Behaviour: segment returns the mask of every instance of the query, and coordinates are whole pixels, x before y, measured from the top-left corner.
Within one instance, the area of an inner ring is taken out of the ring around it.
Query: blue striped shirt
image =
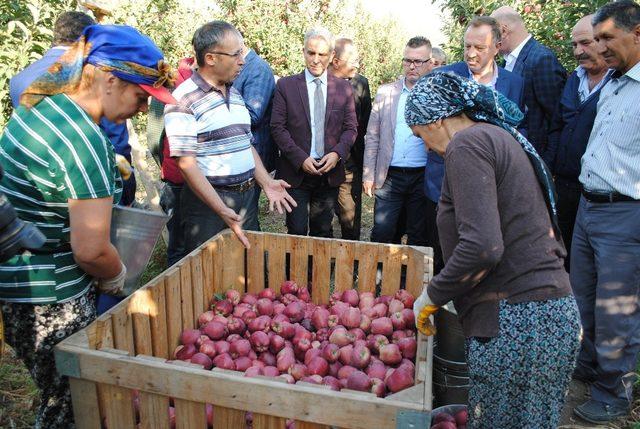
[[[230,185],[240,183],[253,177],[255,166],[252,150],[252,137],[250,116],[242,97],[236,89],[229,86],[227,90],[227,97],[203,79],[196,71],[192,77],[183,82],[173,93],[179,104],[165,106],[165,128],[172,157],[195,156],[200,169],[214,185]]]
[[[597,114],[585,153],[582,158],[582,168],[579,180],[586,190],[600,192],[617,192],[640,200],[640,107],[638,103],[640,99],[640,61],[624,75],[617,72],[613,74],[611,79],[601,90]]]

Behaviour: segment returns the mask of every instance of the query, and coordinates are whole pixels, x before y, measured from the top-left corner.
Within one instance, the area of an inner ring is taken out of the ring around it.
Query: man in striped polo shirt
[[[285,189],[290,187],[284,180],[273,180],[266,170],[252,145],[251,122],[250,115],[239,92],[231,86],[232,81],[237,77],[244,63],[242,54],[244,45],[241,35],[231,24],[223,21],[213,21],[199,28],[194,34],[193,45],[199,69],[172,93],[179,104],[165,106],[165,127],[172,157],[178,157],[178,165],[188,186],[183,189],[181,197],[186,253],[196,248],[211,237],[227,227],[231,228],[245,246],[250,246],[241,229],[259,230],[255,182],[261,186],[270,202],[270,209],[276,208],[280,213],[296,205]]]

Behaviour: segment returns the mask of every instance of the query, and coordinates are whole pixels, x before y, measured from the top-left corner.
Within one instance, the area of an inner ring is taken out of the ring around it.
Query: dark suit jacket
[[[427,164],[425,172],[425,194],[431,200],[437,203],[440,197],[441,190],[444,173],[444,162],[443,158],[433,151],[429,151]],[[521,77],[498,66],[498,77],[496,83],[496,90],[518,105],[523,112],[525,111],[524,98],[524,82]],[[438,68],[437,71],[452,72],[469,79],[469,70],[466,62],[460,62]]]
[[[274,140],[280,151],[276,164],[276,177],[286,180],[292,187],[300,186],[304,176],[302,164],[310,156],[311,144],[310,108],[304,71],[303,73],[282,78],[277,83],[274,97],[271,121],[271,132]],[[339,186],[345,179],[344,160],[348,158],[357,134],[357,122],[352,88],[349,82],[335,77],[329,74],[327,84],[327,97],[325,119],[325,153],[336,152],[341,159],[334,169],[326,173],[329,185],[335,187]]]
[[[358,133],[354,144],[351,149],[351,156],[346,162],[346,168],[349,170],[356,166],[361,170],[363,166],[364,146],[364,138],[366,134],[367,126],[372,107],[372,102],[369,85],[367,78],[357,73],[350,81],[353,92],[355,104],[355,109],[358,126]]]
[[[567,72],[550,49],[541,44],[532,37],[524,46],[517,58],[513,71],[524,78],[524,101],[527,107],[525,119],[528,139],[539,153],[543,153],[546,146],[550,126],[567,78]]]

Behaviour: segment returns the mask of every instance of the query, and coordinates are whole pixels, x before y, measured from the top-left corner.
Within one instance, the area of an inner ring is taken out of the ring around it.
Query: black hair
[[[54,25],[52,46],[67,45],[73,44],[82,34],[86,27],[97,24],[92,17],[82,12],[74,11],[67,12],[64,12],[60,15],[58,17]]]
[[[196,30],[192,39],[192,43],[196,56],[196,61],[200,67],[204,66],[204,61],[205,55],[222,42],[227,33],[232,32],[237,34],[241,37],[237,29],[231,24],[225,21],[217,20],[205,24]]]
[[[636,26],[640,24],[640,5],[631,0],[620,0],[607,3],[596,11],[592,20],[592,25],[597,25],[611,18],[617,27],[622,29],[628,32],[633,30]]]

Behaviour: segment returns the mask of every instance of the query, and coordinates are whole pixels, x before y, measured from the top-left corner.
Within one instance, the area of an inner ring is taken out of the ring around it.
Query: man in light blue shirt
[[[570,279],[579,308],[583,327],[582,345],[575,377],[590,383],[591,398],[574,409],[575,414],[591,423],[602,424],[626,415],[630,406],[640,343],[640,109],[637,104],[640,97],[640,46],[637,42],[640,31],[640,5],[630,0],[622,0],[600,7],[593,19],[594,38],[598,43],[598,51],[604,58],[608,66],[615,70],[609,82],[601,89],[595,121],[582,161],[582,167],[579,179],[583,188],[572,240]]]
[[[381,86],[374,100],[366,134],[363,173],[363,192],[372,197],[375,188],[374,226],[371,235],[371,241],[390,243],[398,240],[398,231],[406,231],[408,244],[426,245],[426,225],[427,201],[422,189],[424,185],[424,171],[427,160],[427,151],[421,139],[414,136],[404,120],[404,108],[407,96],[419,78],[431,71],[431,43],[425,37],[413,37],[406,45],[402,62],[404,73],[404,77],[393,83]],[[406,227],[401,224],[402,212],[406,213]]]

